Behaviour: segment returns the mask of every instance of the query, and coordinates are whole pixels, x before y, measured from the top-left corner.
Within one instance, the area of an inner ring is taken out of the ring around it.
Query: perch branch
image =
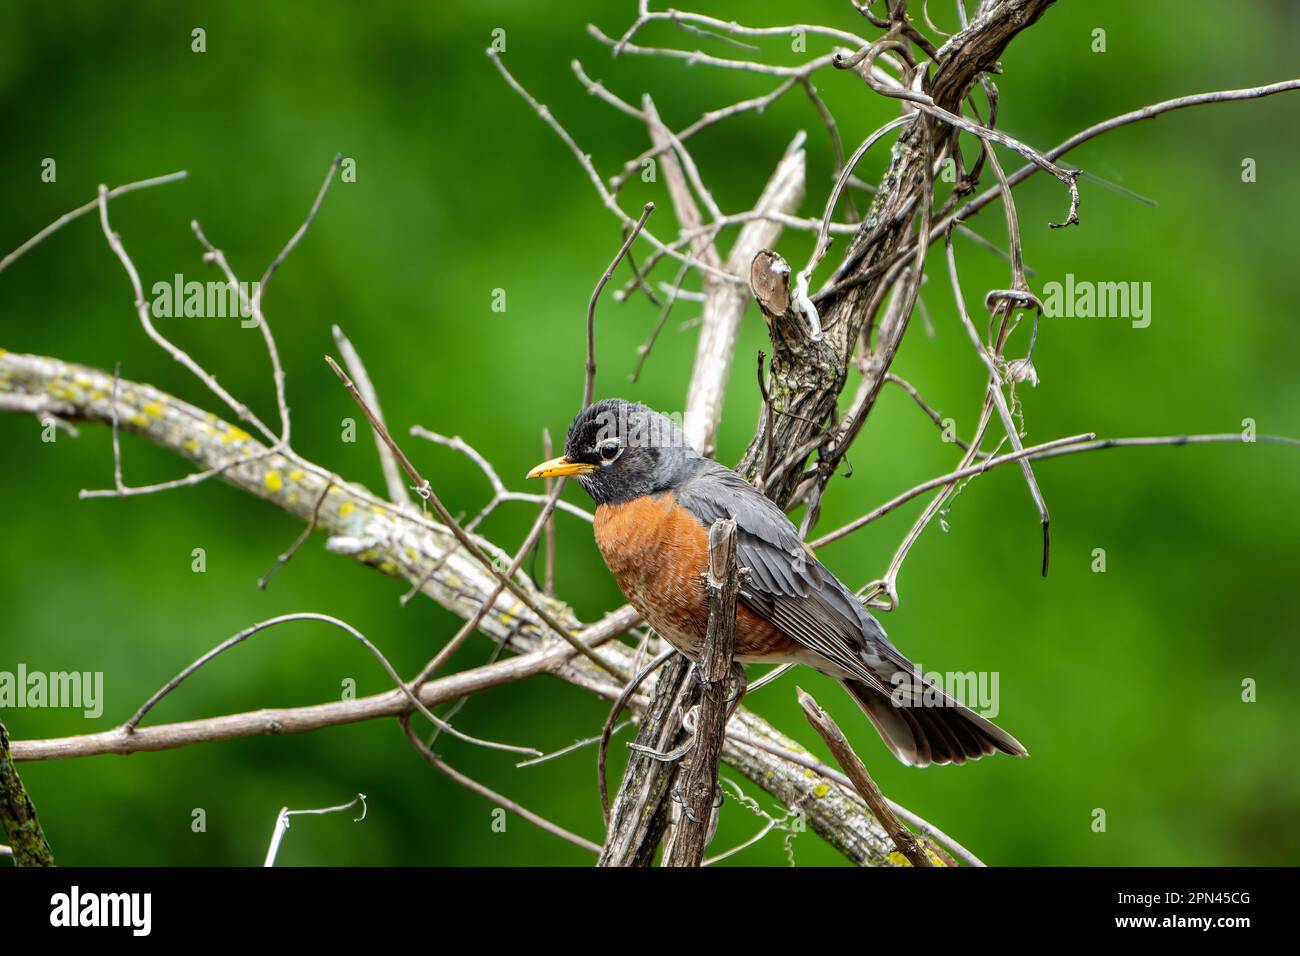
[[[874,815],[888,833],[901,854],[915,867],[932,867],[933,863],[919,845],[911,832],[897,819],[878,787],[836,723],[818,704],[812,696],[800,688],[796,688],[798,702],[810,724],[819,733]]]
[[[702,864],[715,810],[715,797],[718,793],[718,766],[727,722],[732,705],[742,692],[738,687],[733,700],[728,694],[735,644],[736,604],[740,583],[736,554],[736,524],[734,519],[719,519],[710,527],[707,584],[709,596],[709,617],[705,639],[696,670],[702,689],[696,720],[694,746],[690,753],[690,766],[680,771],[683,817],[675,827],[672,839],[665,850],[665,866],[698,867]],[[737,667],[743,688],[743,667]]]

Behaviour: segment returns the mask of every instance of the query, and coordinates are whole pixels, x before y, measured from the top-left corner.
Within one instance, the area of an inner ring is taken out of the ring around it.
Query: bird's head
[[[639,404],[617,399],[608,399],[590,405],[579,413],[568,430],[563,456],[539,465],[529,472],[528,478],[573,476],[598,504],[614,504],[670,489],[692,472],[700,456],[689,444],[681,428],[669,417]]]

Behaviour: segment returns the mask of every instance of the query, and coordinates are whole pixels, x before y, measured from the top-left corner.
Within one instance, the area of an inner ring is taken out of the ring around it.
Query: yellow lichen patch
[[[294,482],[302,482],[305,477],[305,473],[300,469],[293,469],[288,474],[289,479]]]
[[[161,403],[155,400],[148,403],[142,408],[145,415],[156,418],[161,418],[164,413],[164,409]]]
[[[831,787],[825,782],[819,784],[812,789],[812,795],[817,799],[821,799],[830,793]]]
[[[183,444],[183,448],[187,453],[196,454],[199,452],[200,446],[197,438],[191,437],[186,440]]]
[[[891,865],[903,867],[907,867],[912,865],[909,860],[896,850],[887,855],[887,860]]]
[[[288,501],[291,505],[297,503],[299,497],[297,492],[290,492],[288,497]]]
[[[339,509],[339,517],[345,517],[352,513],[355,509],[355,504],[349,501],[344,503]]]
[[[139,413],[134,413],[128,420],[130,425],[140,428],[148,428],[150,423],[148,418]]]
[[[237,442],[247,442],[251,437],[247,432],[237,426],[231,425],[228,430],[222,437],[222,444],[229,444]]]
[[[267,489],[273,493],[279,492],[283,486],[282,478],[278,471],[270,470],[264,475],[264,484]]]
[[[0,357],[2,357],[7,354],[7,350],[0,348]]]

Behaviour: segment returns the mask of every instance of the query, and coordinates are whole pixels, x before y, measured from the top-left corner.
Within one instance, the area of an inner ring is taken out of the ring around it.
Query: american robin
[[[569,427],[563,456],[535,467],[528,477],[574,476],[597,504],[594,525],[596,544],[626,597],[660,635],[693,660],[698,658],[708,623],[708,528],[719,518],[732,517],[737,523],[737,562],[746,569],[736,606],[735,657],[739,662],[800,662],[839,680],[861,707],[897,759],[909,765],[960,763],[997,752],[1023,756],[1028,752],[1017,740],[924,679],[915,666],[894,647],[879,624],[854,594],[812,555],[783,511],[734,471],[697,453],[673,421],[639,404],[612,398],[586,407]]]

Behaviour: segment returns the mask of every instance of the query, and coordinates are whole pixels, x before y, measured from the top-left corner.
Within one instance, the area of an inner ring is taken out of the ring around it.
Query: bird
[[[737,565],[743,569],[737,602],[734,659],[741,663],[798,663],[837,679],[865,713],[889,750],[906,765],[960,764],[999,752],[1023,757],[1028,750],[1011,735],[950,697],[898,651],[863,602],[814,556],[782,509],[734,470],[697,452],[673,418],[642,405],[615,398],[594,402],[579,412],[568,430],[563,455],[532,468],[528,478],[574,477],[595,502],[594,533],[597,546],[624,595],[658,634],[693,661],[698,661],[710,613],[706,580],[710,527],[719,518],[735,519]]]

